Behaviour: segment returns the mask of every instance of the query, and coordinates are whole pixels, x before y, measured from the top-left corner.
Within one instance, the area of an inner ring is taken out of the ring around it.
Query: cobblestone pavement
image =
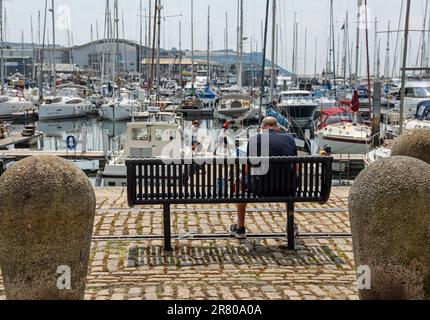
[[[263,240],[251,238],[242,242],[234,239],[221,238],[216,240],[190,240],[192,234],[225,234],[235,218],[235,207],[231,205],[197,206],[176,206],[172,211],[173,234],[183,235],[180,240],[174,241],[175,251],[165,255],[160,237],[153,239],[133,239],[133,235],[162,235],[162,221],[161,206],[136,207],[130,210],[126,203],[125,190],[116,188],[98,188],[96,192],[98,201],[90,268],[88,277],[86,298],[99,300],[144,299],[271,299],[357,299],[351,237],[299,237],[297,241],[297,252],[292,253],[285,250],[286,239]],[[321,206],[317,204],[299,205],[296,219],[301,233],[350,233],[347,205],[348,188],[334,188],[331,199],[327,205]],[[285,233],[286,223],[285,207],[278,205],[250,205],[247,223],[250,233]],[[0,276],[0,299],[4,299],[4,290]]]

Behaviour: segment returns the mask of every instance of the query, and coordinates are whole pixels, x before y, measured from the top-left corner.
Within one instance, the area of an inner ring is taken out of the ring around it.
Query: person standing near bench
[[[279,125],[277,120],[272,117],[268,117],[263,120],[261,128],[264,132],[251,138],[248,144],[247,157],[262,157],[262,141],[268,142],[268,150],[269,154],[263,156],[276,157],[293,157],[298,155],[297,148],[294,138],[290,135],[279,132]],[[246,239],[246,230],[245,223],[247,203],[242,203],[237,205],[237,211],[238,221],[230,227],[230,235],[238,239]],[[242,188],[252,188],[247,180],[243,178],[242,184]],[[267,174],[270,175],[270,168]],[[247,167],[246,170],[251,169]]]

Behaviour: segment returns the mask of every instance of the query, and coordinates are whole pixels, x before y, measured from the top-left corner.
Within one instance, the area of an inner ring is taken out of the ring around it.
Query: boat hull
[[[21,112],[34,109],[34,107],[31,103],[25,104],[5,103],[0,103],[0,118],[7,118],[12,117],[14,113]]]
[[[85,117],[89,110],[87,106],[61,106],[49,105],[45,106],[43,105],[39,107],[39,120],[67,119]]]
[[[333,154],[366,154],[370,149],[370,142],[367,140],[362,140],[344,139],[336,137],[330,137],[318,135],[316,138],[317,143],[320,148],[324,148],[324,146],[329,145]]]

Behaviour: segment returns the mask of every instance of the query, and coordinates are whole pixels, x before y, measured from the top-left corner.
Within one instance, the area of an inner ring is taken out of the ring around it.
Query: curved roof
[[[110,42],[116,43],[117,39],[100,39],[102,40],[98,40],[86,43],[79,45],[73,46],[73,49],[83,48],[89,46],[94,45],[98,45]],[[118,39],[118,42],[122,44],[123,43],[130,45],[130,46],[139,47],[140,45],[138,42],[130,40],[124,39]]]

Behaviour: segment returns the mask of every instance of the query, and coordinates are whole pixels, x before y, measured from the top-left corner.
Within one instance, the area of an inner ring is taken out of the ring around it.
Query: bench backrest
[[[275,158],[230,158],[196,159],[130,160],[126,161],[127,173],[128,202],[130,206],[150,204],[178,204],[223,203],[302,202],[327,202],[330,196],[332,181],[332,165],[333,159],[329,157],[279,157]],[[237,187],[237,182],[248,187]]]

